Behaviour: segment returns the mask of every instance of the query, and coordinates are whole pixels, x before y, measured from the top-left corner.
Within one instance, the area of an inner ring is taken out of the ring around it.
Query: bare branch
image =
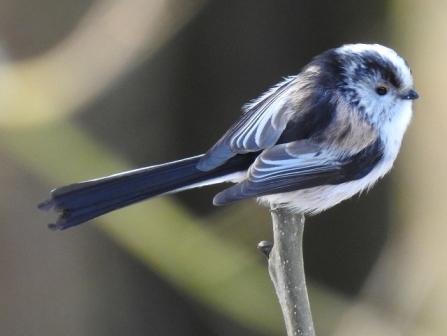
[[[269,254],[269,272],[275,287],[285,320],[288,335],[315,336],[315,333],[309,304],[304,270],[302,248],[302,242],[305,219],[303,214],[299,214],[293,213],[280,206],[275,206],[271,211],[273,224],[274,240],[273,248]]]

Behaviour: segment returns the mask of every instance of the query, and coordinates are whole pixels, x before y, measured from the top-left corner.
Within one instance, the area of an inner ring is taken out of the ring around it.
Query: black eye
[[[381,96],[386,95],[388,91],[388,88],[384,85],[378,85],[380,86],[376,87],[376,93]]]

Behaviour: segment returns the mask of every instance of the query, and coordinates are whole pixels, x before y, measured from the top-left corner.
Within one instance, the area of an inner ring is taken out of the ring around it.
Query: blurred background
[[[212,197],[222,186],[190,191],[142,203],[63,232],[50,232],[45,225],[56,218],[35,208],[57,186],[205,152],[241,114],[241,106],[285,77],[297,73],[313,56],[341,44],[359,42],[384,44],[398,51],[411,65],[420,99],[416,101],[414,118],[394,171],[369,192],[307,220],[304,241],[304,255],[311,303],[317,335],[446,335],[447,325],[447,193],[446,160],[447,126],[444,106],[447,51],[446,1],[298,0],[294,1],[130,0],[0,0],[0,335],[284,335],[282,317],[267,270],[265,258],[256,250],[258,241],[272,238],[269,212],[251,200],[220,208],[212,207]]]

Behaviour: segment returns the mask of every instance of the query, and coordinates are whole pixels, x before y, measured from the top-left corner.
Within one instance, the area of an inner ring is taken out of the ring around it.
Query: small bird
[[[106,177],[73,184],[54,189],[51,193],[51,198],[38,205],[39,209],[48,210],[53,209],[60,214],[55,224],[49,224],[50,229],[66,229],[120,208],[151,198],[193,188],[224,182],[236,183],[217,194],[212,202],[217,206],[249,198],[257,197],[260,203],[267,205],[280,205],[296,212],[308,214],[319,213],[362,191],[368,189],[391,169],[399,151],[404,134],[410,122],[412,114],[412,101],[420,97],[413,89],[413,77],[408,64],[393,50],[377,44],[348,44],[325,52],[315,58],[296,76],[290,76],[244,107],[242,116],[207,153],[177,161],[134,170]]]

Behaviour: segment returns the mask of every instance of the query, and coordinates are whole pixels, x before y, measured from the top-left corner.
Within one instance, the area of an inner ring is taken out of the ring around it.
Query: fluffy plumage
[[[267,204],[282,204],[296,211],[307,213],[316,213],[328,208],[371,186],[390,170],[398,154],[404,133],[410,121],[412,113],[412,100],[419,97],[413,89],[413,79],[407,63],[391,49],[378,45],[354,44],[330,50],[317,57],[305,67],[299,75],[287,78],[254,101],[244,107],[244,114],[212,148],[204,155],[67,186],[52,190],[51,198],[38,206],[45,210],[54,208],[61,215],[52,228],[65,229],[117,209],[149,198],[195,187],[229,181],[237,184],[215,195],[214,204],[220,205],[252,197],[259,197],[260,202]]]

